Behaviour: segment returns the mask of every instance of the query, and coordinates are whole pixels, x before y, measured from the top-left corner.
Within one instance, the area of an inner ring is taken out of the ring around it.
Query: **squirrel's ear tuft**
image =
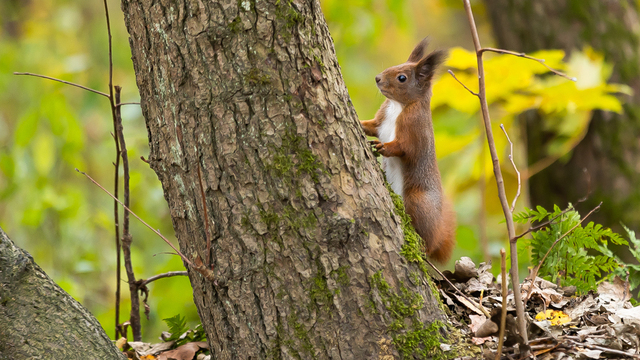
[[[419,82],[423,83],[432,79],[438,66],[442,64],[446,60],[447,52],[443,50],[438,50],[431,53],[421,60],[416,65],[416,76]]]
[[[408,59],[408,62],[417,62],[421,60],[423,56],[424,52],[428,45],[429,41],[428,37],[425,37],[414,49]]]

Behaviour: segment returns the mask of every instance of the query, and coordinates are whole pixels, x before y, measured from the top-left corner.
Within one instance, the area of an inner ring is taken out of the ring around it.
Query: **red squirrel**
[[[407,62],[387,69],[375,77],[377,86],[386,99],[372,120],[360,121],[367,136],[374,136],[379,139],[371,142],[383,157],[383,166],[387,179],[395,193],[403,197],[406,212],[410,215],[414,227],[422,239],[425,252],[434,260],[443,263],[449,259],[455,245],[455,215],[449,202],[444,195],[436,159],[434,135],[430,105],[432,82],[436,68],[445,60],[446,52],[437,50],[423,57],[428,42],[426,38],[418,44],[409,57]]]

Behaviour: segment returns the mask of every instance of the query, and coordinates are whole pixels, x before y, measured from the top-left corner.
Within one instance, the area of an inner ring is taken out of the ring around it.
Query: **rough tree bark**
[[[611,81],[630,85],[635,91],[634,96],[623,99],[625,112],[620,115],[598,111],[594,113],[587,135],[574,150],[568,163],[557,162],[530,179],[531,198],[533,203],[548,206],[555,203],[561,206],[581,198],[591,189],[592,193],[586,207],[594,207],[600,200],[605,200],[601,210],[594,215],[594,219],[609,226],[617,226],[620,220],[635,229],[640,228],[640,189],[637,185],[640,180],[640,148],[638,140],[640,133],[639,111],[640,104],[640,26],[638,2],[630,0],[485,0],[493,27],[498,46],[511,50],[529,52],[541,49],[561,48],[568,52],[588,45],[605,54],[605,60],[615,65]],[[546,137],[535,115],[527,114],[527,136],[530,164],[547,156],[542,150]],[[590,183],[584,172],[584,167],[589,171]]]
[[[0,227],[0,359],[84,359],[88,358],[105,359],[127,359],[114,345],[95,318],[80,304],[51,280],[33,260],[27,252],[16,247]]]
[[[408,262],[401,252],[415,259],[416,241],[403,244],[403,227],[360,127],[339,70],[332,41],[317,0],[220,1],[202,0],[122,0],[122,7],[130,36],[134,67],[149,135],[151,166],[161,181],[181,250],[194,261],[211,259],[218,283],[214,284],[189,268],[194,298],[215,359],[297,358],[302,359],[371,359],[400,353],[409,356],[423,347],[429,322],[445,319],[419,265]],[[209,218],[205,219],[197,168],[202,168]],[[204,223],[211,223],[212,247],[208,255]]]

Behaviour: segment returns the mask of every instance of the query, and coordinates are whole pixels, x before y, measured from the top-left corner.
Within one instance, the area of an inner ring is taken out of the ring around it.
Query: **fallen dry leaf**
[[[141,342],[128,342],[128,345],[132,347],[135,350],[138,357],[141,357],[149,355],[156,355],[164,351],[171,349],[175,345],[175,340],[170,342],[165,342],[154,344],[147,343]]]
[[[179,347],[173,350],[164,352],[158,356],[157,360],[192,360],[198,350],[203,349],[208,349],[208,345],[207,342],[190,342]]]
[[[562,325],[568,323],[572,320],[568,315],[561,311],[555,310],[546,310],[545,312],[541,312],[536,315],[535,319],[539,321],[542,320],[548,320],[552,326]]]

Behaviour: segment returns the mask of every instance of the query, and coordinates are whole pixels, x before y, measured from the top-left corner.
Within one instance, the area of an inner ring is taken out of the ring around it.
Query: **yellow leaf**
[[[570,322],[571,318],[567,315],[561,311],[551,310],[546,310],[546,312],[541,312],[536,315],[535,319],[539,321],[544,320],[548,320],[552,326],[562,325]]]
[[[505,99],[505,103],[503,107],[506,112],[514,115],[519,114],[527,110],[539,106],[540,98],[536,96],[528,95],[515,94]]]
[[[445,66],[453,68],[462,70],[471,69],[471,68],[476,69],[477,63],[477,58],[474,52],[468,51],[460,47],[454,47],[449,50],[449,55],[445,64]]]
[[[438,158],[442,158],[459,151],[473,142],[477,142],[478,135],[479,134],[475,131],[470,134],[466,135],[450,135],[445,133],[441,133],[437,135],[436,145],[437,151],[436,151]]]

